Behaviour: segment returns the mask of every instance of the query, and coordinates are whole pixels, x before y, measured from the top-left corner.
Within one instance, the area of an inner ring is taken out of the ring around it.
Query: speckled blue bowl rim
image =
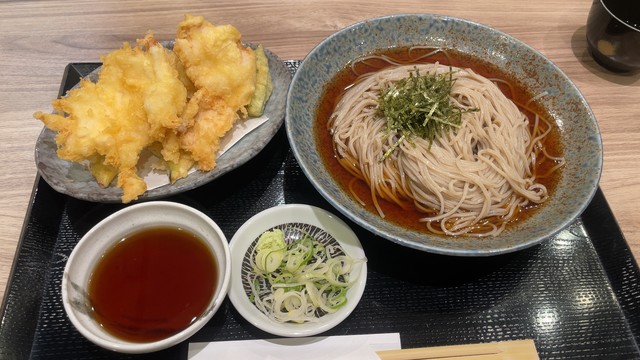
[[[397,14],[367,20],[351,25],[329,36],[319,44],[305,57],[293,78],[287,98],[285,125],[293,153],[304,173],[323,197],[348,218],[374,234],[404,246],[433,253],[458,256],[487,256],[507,253],[528,248],[556,235],[576,220],[588,205],[596,192],[602,171],[603,154],[602,141],[596,119],[585,99],[575,85],[558,67],[539,52],[508,34],[468,20],[435,14]],[[379,49],[408,45],[424,45],[439,48],[448,48],[479,57],[513,75],[516,80],[536,94],[546,91],[549,95],[539,100],[558,125],[567,163],[554,193],[545,205],[528,218],[511,226],[499,236],[482,238],[466,237],[453,238],[423,233],[400,227],[366,210],[341,189],[324,167],[317,150],[313,130],[315,114],[324,85],[352,59]]]

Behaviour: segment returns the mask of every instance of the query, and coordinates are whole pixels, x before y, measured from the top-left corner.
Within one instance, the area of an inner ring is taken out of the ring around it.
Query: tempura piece
[[[252,49],[244,46],[241,41],[240,31],[231,25],[222,25],[216,26],[207,21],[201,16],[193,16],[186,14],[184,20],[179,24],[174,46],[174,51],[185,66],[185,71],[188,76],[198,88],[206,88],[210,96],[222,98],[231,108],[238,109],[247,105],[250,101],[255,90],[256,76],[256,58]]]
[[[180,146],[189,152],[191,156],[197,163],[198,169],[205,171],[211,171],[215,166],[218,150],[220,146],[220,140],[233,126],[235,122],[239,117],[235,109],[231,108],[224,100],[209,95],[206,89],[199,89],[193,97],[189,100],[189,105],[198,105],[198,111],[193,119],[193,126],[186,131],[180,134]]]
[[[233,126],[236,121],[247,114],[246,108],[255,93],[257,73],[256,55],[252,49],[242,44],[240,31],[230,25],[215,26],[200,16],[187,15],[179,25],[173,49],[184,66],[185,72],[198,89],[190,99],[183,117],[184,123],[189,124],[188,130],[177,133],[180,139],[180,149],[189,152],[200,170],[208,171],[214,168],[219,147],[219,141]]]
[[[106,165],[104,156],[96,153],[88,158],[89,164],[89,170],[99,184],[103,187],[108,187],[118,174],[118,169],[111,165]]]
[[[176,129],[182,125],[182,112],[186,106],[187,92],[185,85],[180,80],[170,53],[149,34],[139,45],[133,48],[126,42],[122,48],[102,57],[103,63],[97,83],[82,79],[79,87],[68,92],[66,96],[51,102],[57,114],[37,112],[34,116],[44,122],[47,127],[57,132],[56,141],[60,158],[76,162],[90,161],[90,170],[102,186],[108,186],[115,172],[117,176],[117,186],[123,189],[122,201],[127,204],[146,191],[146,183],[137,175],[137,165],[141,151],[154,142],[163,140],[168,129]]]
[[[260,44],[255,51],[256,56],[257,72],[256,87],[255,92],[247,109],[248,115],[252,117],[257,117],[262,115],[266,104],[272,92],[273,86],[269,70],[268,59],[263,48]]]

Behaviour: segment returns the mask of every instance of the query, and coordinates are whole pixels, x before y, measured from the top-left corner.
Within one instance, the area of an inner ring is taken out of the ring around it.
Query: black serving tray
[[[244,221],[264,209],[284,203],[302,203],[323,207],[344,219],[359,236],[369,261],[367,288],[356,310],[343,323],[322,335],[336,335],[399,332],[403,348],[525,339],[533,339],[541,359],[640,359],[640,271],[600,189],[584,214],[564,231],[540,245],[511,254],[482,258],[462,258],[430,254],[407,248],[375,236],[343,217],[323,199],[303,174],[291,152],[283,126],[262,152],[245,165],[206,185],[167,199],[195,207],[210,216],[230,239]],[[188,342],[160,352],[137,356],[111,352],[98,347],[83,338],[73,327],[64,312],[60,293],[61,277],[66,260],[77,242],[94,224],[125,205],[83,202],[58,193],[39,177],[36,182],[6,292],[0,326],[0,358],[8,359],[186,359]],[[227,299],[210,322],[189,341],[208,341],[274,338],[245,322]],[[61,95],[100,64],[85,63],[67,65],[60,91]],[[287,64],[293,73],[299,62],[290,60]]]

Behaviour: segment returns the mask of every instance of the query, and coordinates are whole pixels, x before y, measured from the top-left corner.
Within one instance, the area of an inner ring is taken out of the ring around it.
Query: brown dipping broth
[[[188,231],[172,227],[156,227],[143,230],[123,239],[105,253],[93,271],[88,284],[88,293],[95,320],[108,332],[114,336],[127,341],[136,342],[148,342],[160,340],[171,336],[183,330],[203,314],[212,298],[218,281],[217,264],[211,249],[204,241]]]
[[[352,191],[366,204],[364,208],[377,215],[371,196],[371,191],[364,181],[353,181],[354,177],[335,159],[333,143],[327,125],[328,120],[347,88],[353,84],[358,76],[348,66],[333,78],[331,82],[325,86],[316,114],[316,121],[314,125],[314,134],[321,159],[331,175],[346,193],[353,197]],[[526,103],[537,94],[532,94],[511,77],[493,65],[474,57],[451,50],[441,52],[420,61],[412,60],[432,51],[434,49],[411,49],[405,47],[389,49],[376,54],[382,54],[404,64],[432,63],[436,62],[461,68],[470,68],[477,73],[490,79],[495,78],[508,82],[511,86],[499,83],[497,85],[507,97],[517,104],[522,112],[529,117],[531,125],[535,116],[520,105]],[[386,220],[408,229],[430,233],[425,224],[418,220],[426,215],[415,209],[412,202],[408,202],[402,207],[378,197],[378,201],[385,215]],[[543,144],[550,154],[559,156],[563,154],[557,127],[553,126],[551,133],[544,139]],[[368,60],[366,64],[357,64],[356,69],[360,75],[381,70],[392,65],[384,61]],[[546,186],[551,196],[560,176],[561,171],[556,171],[550,176],[536,180]],[[541,105],[534,102],[526,106],[553,125],[554,121]],[[520,209],[518,214],[509,222],[514,222],[529,216],[542,205],[533,205]],[[555,163],[548,161],[536,167],[537,174],[546,174]]]

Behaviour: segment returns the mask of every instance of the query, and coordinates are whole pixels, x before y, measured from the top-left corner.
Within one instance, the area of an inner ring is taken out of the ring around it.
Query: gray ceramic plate
[[[434,253],[463,256],[484,256],[511,252],[537,244],[559,232],[575,220],[586,207],[597,189],[602,167],[602,144],[596,120],[585,99],[567,76],[540,53],[509,35],[483,25],[460,19],[445,16],[424,14],[404,14],[373,19],[352,25],[328,37],[309,53],[294,76],[288,96],[285,123],[288,137],[294,154],[304,172],[320,193],[343,214],[372,233],[405,246]],[[324,85],[351,60],[379,49],[410,45],[424,45],[435,48],[452,49],[481,58],[511,74],[535,95],[546,91],[549,95],[540,100],[559,127],[567,163],[553,197],[532,216],[510,227],[497,237],[481,238],[462,237],[454,238],[427,234],[402,228],[366,210],[343,191],[326,170],[318,153],[313,132],[316,108]]]
[[[291,75],[284,62],[265,48],[269,60],[270,72],[273,82],[273,92],[267,103],[264,114],[270,119],[244,137],[217,159],[216,167],[210,172],[196,171],[177,181],[173,184],[169,184],[149,190],[139,197],[138,201],[159,198],[187,191],[207,183],[244,164],[262,150],[280,128],[284,119],[286,94],[291,80]],[[100,187],[92,176],[83,165],[59,159],[56,153],[55,133],[45,127],[39,137],[36,144],[35,157],[37,167],[42,178],[57,191],[79,199],[97,202],[121,202],[122,190],[112,185],[107,188]],[[96,81],[99,68],[87,77]],[[166,47],[171,47],[172,43],[167,43]]]

